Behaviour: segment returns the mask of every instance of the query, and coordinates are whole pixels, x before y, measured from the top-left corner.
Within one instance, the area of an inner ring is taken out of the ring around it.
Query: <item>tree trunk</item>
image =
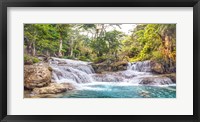
[[[32,55],[32,43],[28,43],[26,49],[28,54],[31,55]]]
[[[62,39],[60,39],[59,42],[59,51],[58,56],[61,57],[62,57]]]
[[[33,47],[32,56],[35,56],[36,55],[35,42],[33,42]]]
[[[101,24],[101,30],[99,36],[100,37],[104,36],[103,35],[104,28],[104,24]]]
[[[48,49],[46,52],[47,57],[48,56],[50,56],[49,53]]]
[[[70,55],[72,58],[73,54],[73,38],[70,43]]]

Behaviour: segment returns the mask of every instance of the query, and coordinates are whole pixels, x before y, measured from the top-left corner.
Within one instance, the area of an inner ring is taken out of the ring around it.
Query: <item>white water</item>
[[[130,68],[133,70],[135,70],[141,72],[151,72],[150,61],[141,61],[143,62],[138,62],[132,63]]]
[[[109,72],[105,74],[98,74],[94,72],[94,70],[90,64],[90,62],[79,61],[67,59],[52,58],[49,62],[53,70],[52,73],[52,80],[59,83],[64,82],[68,82],[72,83],[76,85],[81,85],[81,89],[83,85],[84,88],[91,88],[87,86],[90,84],[102,83],[109,84],[111,83],[123,85],[141,85],[140,83],[146,78],[151,79],[152,83],[153,81],[153,85],[167,85],[173,84],[173,83],[170,78],[164,77],[158,77],[158,76],[151,73],[150,61],[131,63],[128,64],[127,70],[123,71],[113,72]],[[88,85],[84,87],[84,84]],[[152,84],[148,84],[151,85],[152,85]]]

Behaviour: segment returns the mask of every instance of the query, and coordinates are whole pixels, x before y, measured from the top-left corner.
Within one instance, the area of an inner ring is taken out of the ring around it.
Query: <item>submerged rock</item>
[[[69,90],[73,90],[74,88],[74,86],[68,83],[59,83],[61,84],[57,83],[50,83],[48,86],[40,88],[34,88],[32,93],[37,94],[55,94],[65,92]]]
[[[141,97],[148,98],[150,97],[150,93],[147,91],[142,91],[139,93]]]
[[[26,89],[32,89],[34,88],[47,86],[51,81],[51,72],[48,67],[49,67],[48,64],[40,63],[39,64],[29,65],[25,65],[24,68],[24,85]]]

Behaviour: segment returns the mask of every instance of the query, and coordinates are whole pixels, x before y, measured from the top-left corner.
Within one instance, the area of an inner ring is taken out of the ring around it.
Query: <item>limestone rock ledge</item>
[[[44,63],[36,63],[38,64],[28,65],[24,65],[24,86],[26,89],[30,89],[31,90],[35,88],[38,88],[46,86],[50,84],[51,80],[51,71],[48,64]]]
[[[32,92],[34,94],[56,94],[68,91],[69,90],[73,90],[74,88],[74,86],[68,83],[50,83],[48,86],[40,88],[34,88]]]

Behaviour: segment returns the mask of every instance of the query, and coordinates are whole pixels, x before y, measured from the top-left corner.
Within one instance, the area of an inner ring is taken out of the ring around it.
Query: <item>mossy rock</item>
[[[40,62],[40,60],[36,57],[35,57],[25,54],[24,57],[24,64],[27,65],[32,65],[32,64]]]

